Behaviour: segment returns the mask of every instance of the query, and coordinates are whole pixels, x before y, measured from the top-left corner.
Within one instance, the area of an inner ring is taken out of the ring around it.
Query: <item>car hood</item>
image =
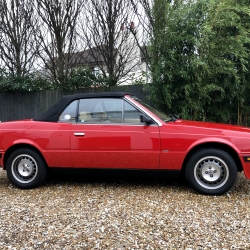
[[[174,122],[177,126],[178,124],[180,125],[190,127],[194,127],[207,129],[218,130],[228,130],[232,131],[245,132],[249,133],[250,132],[250,128],[241,126],[226,124],[217,123],[207,122],[194,121],[184,120],[179,119]]]

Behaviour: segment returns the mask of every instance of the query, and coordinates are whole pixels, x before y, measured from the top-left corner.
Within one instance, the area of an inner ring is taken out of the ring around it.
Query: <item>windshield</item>
[[[164,122],[174,121],[173,120],[173,118],[171,116],[164,113],[156,109],[145,103],[139,99],[135,97],[132,97],[134,100],[138,102],[144,106],[153,113],[157,116]]]

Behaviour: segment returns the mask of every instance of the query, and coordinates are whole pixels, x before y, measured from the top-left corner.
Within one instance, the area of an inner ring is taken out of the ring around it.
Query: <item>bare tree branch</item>
[[[121,82],[124,77],[128,76],[130,72],[136,69],[140,64],[140,55],[138,52],[136,42],[130,31],[136,32],[135,24],[134,22],[135,16],[130,1],[124,0],[86,0],[84,6],[85,12],[82,13],[81,23],[79,33],[83,42],[88,46],[91,56],[101,71],[103,76],[108,79],[109,86],[113,86]]]
[[[41,47],[39,54],[52,81],[60,87],[67,83],[67,80],[70,74],[70,70],[72,67],[72,54],[77,50],[76,35],[76,27],[79,14],[82,9],[83,0],[36,0],[37,12],[41,20],[40,24],[37,28],[39,31],[37,38],[37,40]]]
[[[132,32],[134,36],[138,46],[148,68],[150,68],[149,59],[149,52],[148,47],[154,36],[154,17],[153,12],[152,14],[153,9],[152,7],[155,1],[156,0],[130,0],[133,7],[133,10],[136,15],[137,16],[140,27],[140,31],[136,33]],[[138,37],[138,33],[140,34]]]
[[[20,77],[30,73],[34,68],[34,62],[37,56],[37,50],[35,41],[34,37],[36,32],[33,28],[36,22],[35,17],[34,9],[32,0],[11,0],[7,1],[3,0],[0,0],[0,58],[3,64],[3,68],[7,68],[8,72],[14,76]]]

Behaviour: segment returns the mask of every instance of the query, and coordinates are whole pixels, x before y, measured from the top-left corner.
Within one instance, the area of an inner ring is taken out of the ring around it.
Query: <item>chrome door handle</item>
[[[84,136],[86,134],[84,133],[77,132],[73,134],[75,135],[73,136]]]

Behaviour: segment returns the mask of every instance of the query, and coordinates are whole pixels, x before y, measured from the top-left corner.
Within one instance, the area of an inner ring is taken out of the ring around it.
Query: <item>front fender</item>
[[[229,146],[231,148],[239,155],[241,154],[240,150],[231,142],[228,140],[221,138],[216,138],[210,137],[212,138],[203,138],[195,141],[191,144],[187,150],[187,153],[193,150],[194,148],[203,144],[212,144],[214,143],[219,144],[223,144]]]

